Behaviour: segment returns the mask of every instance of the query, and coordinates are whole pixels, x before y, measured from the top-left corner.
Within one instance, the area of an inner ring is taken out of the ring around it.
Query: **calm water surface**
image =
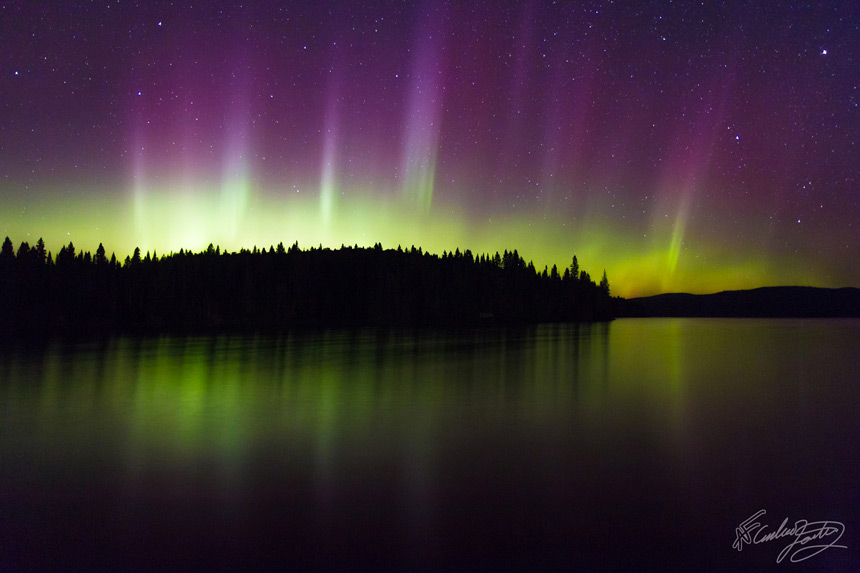
[[[860,320],[625,319],[606,324],[458,331],[364,330],[258,337],[124,339],[0,352],[0,568],[176,567],[196,564],[230,567],[425,569],[644,569],[756,570],[776,568],[860,569]],[[784,519],[841,522],[845,530],[837,545],[796,565],[775,560],[793,536],[734,549],[737,527],[761,508],[768,512],[757,521],[775,531]]]

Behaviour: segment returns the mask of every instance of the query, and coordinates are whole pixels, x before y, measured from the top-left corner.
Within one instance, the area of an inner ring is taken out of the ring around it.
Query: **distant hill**
[[[765,287],[750,290],[728,291],[704,295],[675,293],[620,300],[616,316],[639,317],[860,317],[860,288],[841,288],[835,289],[797,286]]]

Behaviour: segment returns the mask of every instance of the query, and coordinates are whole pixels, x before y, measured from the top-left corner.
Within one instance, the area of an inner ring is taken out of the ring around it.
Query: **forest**
[[[300,249],[297,244],[227,253],[212,244],[200,253],[181,251],[160,256],[136,250],[121,262],[100,244],[95,253],[77,250],[71,241],[55,255],[47,251],[41,238],[33,248],[24,241],[16,251],[8,236],[0,252],[0,326],[6,336],[49,333],[68,334],[133,332],[278,331],[298,327],[366,325],[456,325],[609,320],[614,314],[606,271],[597,285],[573,255],[571,265],[560,272],[556,266],[539,271],[515,251],[475,256],[468,250],[430,254],[419,248],[348,247]]]

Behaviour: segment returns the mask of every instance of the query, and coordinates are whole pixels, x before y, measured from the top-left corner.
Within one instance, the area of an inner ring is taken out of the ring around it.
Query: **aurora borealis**
[[[187,3],[121,2],[6,2],[0,7],[0,232],[17,243],[42,237],[53,252],[69,241],[91,251],[101,242],[121,259],[138,245],[143,251],[200,250],[211,242],[230,250],[275,244],[419,246],[433,252],[467,248],[476,253],[515,249],[538,266],[567,266],[573,253],[594,277],[605,267],[616,295],[631,296],[673,291],[706,292],[771,285],[860,286],[860,6],[855,2],[512,2],[317,2]]]

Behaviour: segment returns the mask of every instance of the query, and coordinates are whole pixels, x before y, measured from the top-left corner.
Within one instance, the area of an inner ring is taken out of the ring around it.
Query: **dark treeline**
[[[470,251],[438,254],[425,253],[419,248],[383,250],[382,246],[300,249],[297,244],[227,253],[212,245],[200,254],[182,251],[164,256],[136,251],[121,263],[100,244],[95,253],[77,251],[72,243],[61,248],[55,259],[40,240],[33,248],[23,242],[16,251],[7,237],[0,253],[0,324],[7,336],[30,331],[59,333],[147,331],[164,332],[210,330],[281,330],[293,327],[341,325],[414,325],[601,320],[612,319],[612,301],[605,272],[598,286],[574,259],[561,273],[556,267],[539,271],[515,251],[475,257]]]

